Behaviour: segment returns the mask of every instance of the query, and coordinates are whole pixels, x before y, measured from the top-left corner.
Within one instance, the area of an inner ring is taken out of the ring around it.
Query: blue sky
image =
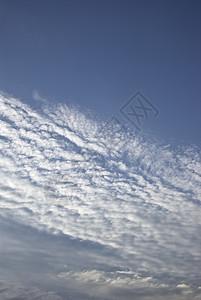
[[[50,1],[21,1],[1,0],[0,5],[0,231],[0,300],[16,299],[30,300],[199,300],[201,296],[201,278],[200,274],[201,256],[200,248],[201,242],[201,187],[200,116],[201,6],[200,1]]]
[[[100,116],[108,118],[113,115],[138,91],[147,97],[160,111],[159,117],[147,123],[146,130],[150,130],[155,135],[162,138],[173,139],[177,142],[200,144],[200,109],[201,103],[200,99],[201,89],[200,81],[201,59],[201,34],[200,1],[92,1],[11,1],[7,0],[0,3],[1,24],[0,29],[1,44],[0,53],[0,89],[5,92],[10,93],[28,102],[32,101],[32,93],[34,89],[46,98],[67,103],[71,103],[93,111]]]

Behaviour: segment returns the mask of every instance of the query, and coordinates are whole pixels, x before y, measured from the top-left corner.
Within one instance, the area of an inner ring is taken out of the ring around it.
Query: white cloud
[[[0,142],[0,159],[1,175],[0,179],[1,195],[0,201],[1,215],[10,215],[21,223],[29,224],[35,228],[46,230],[56,233],[60,232],[84,240],[89,240],[107,247],[113,247],[125,261],[125,268],[132,267],[137,272],[142,268],[146,271],[141,280],[144,285],[156,280],[156,285],[169,284],[160,280],[160,276],[175,276],[175,284],[181,289],[179,280],[189,278],[186,284],[190,285],[199,275],[200,250],[201,206],[201,157],[195,146],[179,150],[160,146],[156,143],[144,140],[142,136],[132,139],[124,134],[115,134],[115,144],[109,128],[102,128],[97,121],[88,118],[80,112],[61,104],[50,109],[47,104],[40,113],[16,99],[1,95],[0,100],[1,125]],[[116,273],[116,282],[129,282],[130,274]],[[95,272],[90,270],[84,273],[76,273],[81,281],[86,274],[88,279]],[[40,96],[35,90],[33,97],[41,101]],[[102,278],[103,274],[98,272],[94,278]],[[104,273],[109,279],[112,275]]]
[[[177,284],[177,288],[184,289],[189,289],[190,286],[185,284],[179,284],[178,286]]]
[[[108,272],[96,270],[83,270],[85,271],[73,272],[74,271],[60,273],[58,276],[60,278],[64,278],[68,279],[73,278],[78,281],[83,282],[90,283],[94,283],[102,285],[103,283],[109,286],[124,287],[124,288],[129,287],[143,287],[147,286],[152,287],[154,284],[152,280],[154,278],[150,277],[141,277],[141,275],[140,274],[130,270],[131,271],[122,271]]]

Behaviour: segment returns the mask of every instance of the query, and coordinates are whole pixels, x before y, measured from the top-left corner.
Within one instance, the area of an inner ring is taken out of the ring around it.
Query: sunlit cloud
[[[161,294],[169,290],[179,299],[188,299],[178,296],[189,294],[197,298],[199,286],[201,256],[200,252],[201,208],[201,158],[199,150],[194,145],[173,150],[170,145],[163,145],[159,142],[147,140],[142,136],[131,137],[120,131],[114,132],[78,110],[60,104],[50,107],[47,100],[41,97],[35,90],[32,97],[45,103],[42,109],[37,111],[17,99],[3,95],[0,96],[1,131],[0,136],[0,166],[1,170],[0,183],[1,194],[0,199],[1,216],[5,218],[9,217],[21,224],[56,235],[65,235],[81,241],[89,241],[114,250],[120,259],[121,269],[110,271],[91,268],[83,270],[71,270],[54,273],[57,279],[72,280],[81,284],[101,284],[100,294],[103,288],[127,288],[131,294],[139,293],[136,299],[143,299],[139,292],[140,289],[152,289]],[[107,300],[111,298],[103,293]]]

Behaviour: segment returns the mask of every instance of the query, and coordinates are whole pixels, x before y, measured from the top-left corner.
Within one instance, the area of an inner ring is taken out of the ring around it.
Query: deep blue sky
[[[73,103],[87,109],[91,109],[102,116],[111,116],[117,113],[119,109],[136,91],[140,91],[161,111],[158,117],[147,124],[156,136],[182,141],[199,143],[201,135],[201,120],[200,116],[201,102],[201,1],[127,1],[99,1],[95,0],[75,1],[49,1],[0,0],[0,89],[31,102],[32,93],[35,89],[44,96],[57,101],[61,100],[67,103]]]

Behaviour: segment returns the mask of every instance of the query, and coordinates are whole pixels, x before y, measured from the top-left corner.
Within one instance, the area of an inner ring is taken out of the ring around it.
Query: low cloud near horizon
[[[194,145],[177,148],[139,136],[133,137],[119,130],[115,131],[74,108],[61,104],[49,105],[47,100],[43,98],[41,108],[35,109],[19,100],[1,93],[0,98],[0,225],[0,299],[53,299],[57,300],[76,299],[134,299],[139,300],[168,299],[201,299],[201,278],[200,274],[201,262],[201,150]],[[35,92],[33,96],[40,100],[39,94]]]

